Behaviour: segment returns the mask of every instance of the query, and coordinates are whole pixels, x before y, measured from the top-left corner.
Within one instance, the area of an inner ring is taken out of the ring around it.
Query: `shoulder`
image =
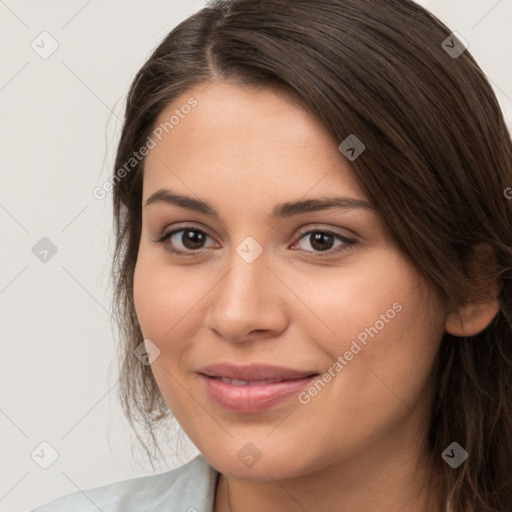
[[[217,471],[209,465],[202,455],[199,455],[185,465],[161,474],[135,478],[73,493],[36,508],[31,512],[99,512],[127,512],[180,510],[184,512],[212,512]]]

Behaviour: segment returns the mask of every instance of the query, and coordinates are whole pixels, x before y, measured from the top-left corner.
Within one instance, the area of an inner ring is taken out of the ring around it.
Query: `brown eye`
[[[209,235],[199,229],[191,227],[186,227],[178,230],[175,230],[163,235],[158,241],[159,242],[166,245],[171,252],[180,253],[194,252],[204,248]]]
[[[204,244],[207,235],[197,230],[184,230],[179,238],[182,244],[188,249],[197,249],[201,248]]]
[[[346,249],[353,245],[355,241],[347,238],[338,233],[326,230],[310,230],[309,232],[303,233],[295,245],[308,252],[338,252]],[[300,247],[300,241],[304,239],[307,243]],[[309,245],[311,249],[307,249]],[[337,241],[339,244],[335,245]]]
[[[316,250],[323,251],[331,249],[335,241],[334,236],[328,233],[316,232],[308,235],[309,239],[310,246]]]

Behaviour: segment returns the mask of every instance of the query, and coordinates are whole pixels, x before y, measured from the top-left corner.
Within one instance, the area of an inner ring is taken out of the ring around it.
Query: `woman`
[[[512,203],[503,192],[512,185],[512,146],[498,103],[487,80],[461,40],[424,9],[409,0],[237,0],[212,3],[179,25],[162,42],[136,76],[131,87],[112,181],[117,246],[112,270],[116,288],[115,306],[123,340],[122,398],[127,416],[155,441],[157,428],[171,412],[202,455],[176,470],[70,495],[40,508],[38,512],[65,510],[177,510],[225,512],[332,510],[491,512],[512,510],[511,312],[512,300]]]

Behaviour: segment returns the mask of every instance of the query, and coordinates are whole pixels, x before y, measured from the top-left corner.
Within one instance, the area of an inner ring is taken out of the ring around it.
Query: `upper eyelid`
[[[163,231],[161,235],[157,238],[161,238],[173,235],[174,234],[181,231],[188,230],[200,231],[204,233],[211,238],[215,240],[215,237],[212,236],[208,231],[208,230],[202,227],[195,226],[192,224],[188,224],[180,227],[174,227],[168,230]]]
[[[212,238],[216,238],[209,234],[209,229],[201,224],[202,223],[197,224],[192,221],[188,223],[186,222],[181,226],[175,226],[167,230],[162,231],[162,236],[179,231],[186,229],[191,229],[195,230],[202,231],[207,234]],[[325,227],[325,224],[319,223],[311,223],[311,225],[307,227],[301,228],[296,233],[302,235],[312,230],[325,231],[332,231],[336,232],[338,230],[348,231],[352,233],[356,236],[352,231],[342,227],[338,226],[331,226]]]

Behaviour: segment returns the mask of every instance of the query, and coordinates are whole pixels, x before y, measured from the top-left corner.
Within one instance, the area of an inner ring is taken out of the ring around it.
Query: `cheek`
[[[363,340],[365,331],[377,323],[377,330],[389,330],[388,326],[393,323],[400,324],[409,313],[422,315],[428,304],[419,298],[422,278],[412,265],[394,248],[388,246],[362,256],[358,256],[356,261],[345,268],[333,269],[331,273],[324,270],[304,276],[287,276],[288,280],[294,282],[294,291],[309,308],[312,314],[307,316],[310,326],[315,322],[325,327],[325,332],[335,345],[344,340],[355,339],[360,333]]]
[[[310,432],[314,431],[331,439],[332,445],[343,448],[347,453],[355,453],[372,443],[378,444],[385,433],[390,433],[409,418],[424,425],[428,423],[430,392],[430,373],[443,331],[443,315],[434,294],[409,263],[396,257],[381,258],[386,264],[381,267],[376,257],[376,266],[365,272],[355,273],[329,285],[327,279],[314,295],[309,290],[309,297],[314,300],[310,309],[321,312],[322,320],[336,333],[321,337],[310,329],[309,337],[316,340],[316,353],[324,352],[325,372],[319,377],[327,384],[315,383],[300,398],[300,417],[305,427],[298,433],[301,445],[312,446]],[[323,446],[315,447],[327,457]]]
[[[168,406],[175,414],[181,418],[181,411],[187,403],[187,394],[183,389],[182,378],[177,373],[189,345],[187,341],[190,337],[186,331],[186,326],[199,319],[193,317],[198,314],[193,306],[202,295],[200,290],[179,272],[171,271],[163,264],[148,257],[140,252],[134,275],[134,302],[137,316],[144,338],[149,339],[157,346],[160,351],[159,355],[150,366],[157,384]]]
[[[185,412],[190,405],[190,396],[186,389],[189,384],[187,372],[191,365],[197,358],[197,348],[192,341],[197,338],[197,330],[204,320],[208,294],[218,279],[210,270],[200,271],[191,266],[182,268],[172,267],[160,258],[155,258],[150,252],[139,255],[134,275],[134,302],[138,320],[145,339],[150,339],[159,349],[159,355],[150,366],[158,386],[170,409],[180,418],[182,408]]]
[[[325,369],[336,375],[330,392],[343,395],[343,402],[347,401],[347,396],[364,396],[376,406],[394,400],[393,391],[405,400],[413,402],[427,381],[444,329],[444,316],[437,296],[411,263],[396,250],[386,248],[367,262],[361,261],[361,268],[316,280],[314,294],[304,279],[299,281],[300,285],[296,295],[307,297],[308,307],[318,316],[308,315],[312,319],[307,322],[308,338],[316,341],[316,350],[320,349],[324,353]]]
[[[189,323],[189,316],[194,314],[194,306],[201,297],[203,288],[198,280],[191,279],[189,274],[177,271],[171,271],[168,266],[152,259],[142,256],[138,260],[134,275],[134,300],[137,316],[144,336],[151,339],[160,346],[175,331],[183,328],[185,317]]]
[[[139,253],[139,258],[136,265],[134,275],[134,287],[133,291],[135,308],[138,320],[145,338],[148,338],[155,342],[160,338],[159,332],[164,325],[160,325],[165,317],[166,301],[169,297],[164,297],[165,293],[161,282],[156,276],[156,272],[151,270],[151,265],[147,263],[141,258]]]

